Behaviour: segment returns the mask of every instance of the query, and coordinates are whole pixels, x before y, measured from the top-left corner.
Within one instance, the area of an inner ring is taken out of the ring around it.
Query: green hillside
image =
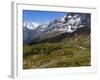
[[[31,45],[24,45],[23,52],[24,52],[23,59],[23,68],[26,69],[43,68],[48,68],[65,67],[74,67],[85,66],[89,66],[91,65],[91,61],[90,46],[90,35],[85,32],[85,35],[84,33],[80,34],[79,33],[72,36],[67,37],[65,36],[60,40],[59,40],[60,38],[52,38],[44,40],[40,43],[35,44]],[[65,35],[66,35],[67,34],[62,34]],[[61,37],[61,35],[59,36]]]

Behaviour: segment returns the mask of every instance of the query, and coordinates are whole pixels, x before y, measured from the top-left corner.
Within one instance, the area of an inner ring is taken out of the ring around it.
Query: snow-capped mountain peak
[[[46,30],[48,25],[46,24],[41,24],[43,25],[39,25],[36,29],[40,31],[45,31]]]
[[[24,22],[23,27],[25,27],[31,30],[32,30],[36,29],[39,25],[39,23],[33,22]]]
[[[60,21],[65,22],[65,18],[68,16],[64,15],[61,19]]]

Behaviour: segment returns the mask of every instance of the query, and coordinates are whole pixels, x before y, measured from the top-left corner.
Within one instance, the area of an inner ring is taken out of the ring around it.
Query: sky
[[[27,10],[23,10],[23,22],[27,21],[31,21],[36,22],[40,24],[47,24],[51,21],[53,21],[53,20],[62,18],[66,13],[64,12],[60,12],[46,11],[41,11]]]

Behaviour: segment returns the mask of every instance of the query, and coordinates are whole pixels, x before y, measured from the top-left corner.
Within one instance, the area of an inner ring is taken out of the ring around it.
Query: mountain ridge
[[[28,41],[25,43],[31,44],[32,43],[36,43],[40,42],[45,39],[55,37],[58,35],[59,37],[60,34],[67,33],[73,33],[79,29],[80,31],[80,28],[86,27],[86,26],[90,27],[90,15],[89,14],[85,14],[79,13],[81,14],[77,13],[68,13],[70,14],[66,14],[63,18],[60,19],[62,20],[56,19],[52,21],[48,24],[42,24],[38,25],[35,29],[27,31],[30,33],[28,34],[26,29],[26,32],[24,30],[24,34],[27,33],[30,37],[27,37],[26,41]],[[26,36],[28,35],[24,35],[24,38]]]

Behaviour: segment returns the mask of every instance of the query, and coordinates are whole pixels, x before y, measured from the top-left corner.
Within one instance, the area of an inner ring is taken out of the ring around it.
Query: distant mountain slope
[[[51,43],[56,42],[60,42],[64,39],[66,38],[70,38],[81,35],[86,35],[90,36],[91,29],[89,28],[91,27],[85,27],[81,28],[77,30],[72,33],[68,33],[68,32],[60,34],[60,35],[53,37],[45,39],[41,41],[42,43],[45,42],[50,42]]]

